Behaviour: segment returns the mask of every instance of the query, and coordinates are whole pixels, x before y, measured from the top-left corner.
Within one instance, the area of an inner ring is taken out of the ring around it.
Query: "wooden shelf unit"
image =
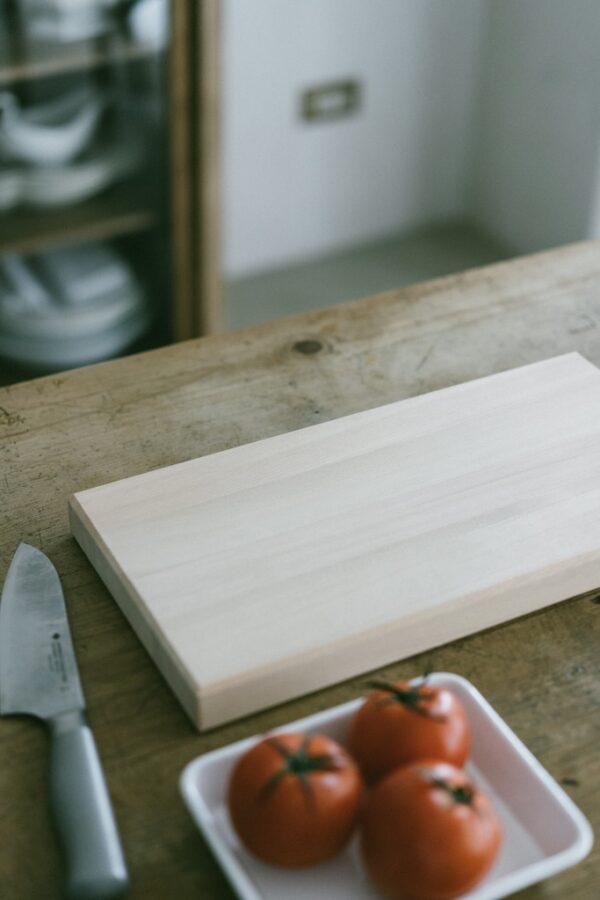
[[[222,328],[218,234],[219,185],[218,154],[219,109],[218,40],[221,0],[170,0],[170,41],[165,51],[131,41],[119,25],[114,34],[92,40],[52,45],[45,42],[28,42],[9,28],[0,34],[0,90],[20,90],[48,78],[75,77],[82,73],[109,71],[111,66],[141,65],[155,61],[164,66],[164,127],[168,132],[168,158],[159,182],[154,181],[152,193],[158,192],[159,201],[133,184],[120,184],[89,200],[72,206],[46,210],[21,208],[0,213],[0,257],[9,254],[30,254],[61,246],[150,232],[151,257],[164,250],[166,258],[162,270],[169,273],[166,288],[153,285],[161,294],[172,340],[187,339]]]

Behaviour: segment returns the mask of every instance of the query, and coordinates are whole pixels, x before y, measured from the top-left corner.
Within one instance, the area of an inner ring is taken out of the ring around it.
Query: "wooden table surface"
[[[185,764],[199,754],[363,693],[365,678],[359,678],[202,735],[196,733],[68,531],[67,498],[74,491],[573,350],[600,366],[600,242],[586,242],[237,332],[189,342],[121,360],[0,389],[0,579],[4,574],[21,539],[40,547],[52,559],[61,575],[89,713],[113,798],[132,877],[130,897],[142,900],[229,898],[232,894],[179,799],[178,777]],[[436,670],[454,671],[472,680],[584,811],[596,831],[600,830],[600,708],[599,597],[592,594],[382,669],[380,675],[409,676]],[[62,896],[63,870],[47,804],[48,743],[44,728],[32,719],[14,718],[0,721],[0,885],[6,900],[53,900]],[[518,895],[524,898],[597,898],[600,882],[600,852],[594,851],[580,866]]]

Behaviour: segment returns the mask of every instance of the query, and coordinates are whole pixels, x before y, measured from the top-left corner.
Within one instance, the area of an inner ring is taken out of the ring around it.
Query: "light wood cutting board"
[[[198,728],[208,728],[600,586],[600,371],[577,354],[571,354],[80,492],[70,499],[70,518],[73,533]]]

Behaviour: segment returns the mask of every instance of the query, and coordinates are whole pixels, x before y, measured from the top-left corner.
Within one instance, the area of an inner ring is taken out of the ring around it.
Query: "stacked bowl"
[[[144,334],[149,324],[149,314],[142,288],[132,269],[110,245],[96,244],[50,252],[24,259],[12,255],[0,260],[0,356],[35,371],[52,371],[96,362],[119,354]]]

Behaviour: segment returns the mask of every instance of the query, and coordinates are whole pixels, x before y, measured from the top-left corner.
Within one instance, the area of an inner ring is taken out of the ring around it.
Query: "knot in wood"
[[[293,347],[297,352],[309,355],[317,353],[321,351],[323,345],[319,340],[313,339],[304,339],[294,343]]]

